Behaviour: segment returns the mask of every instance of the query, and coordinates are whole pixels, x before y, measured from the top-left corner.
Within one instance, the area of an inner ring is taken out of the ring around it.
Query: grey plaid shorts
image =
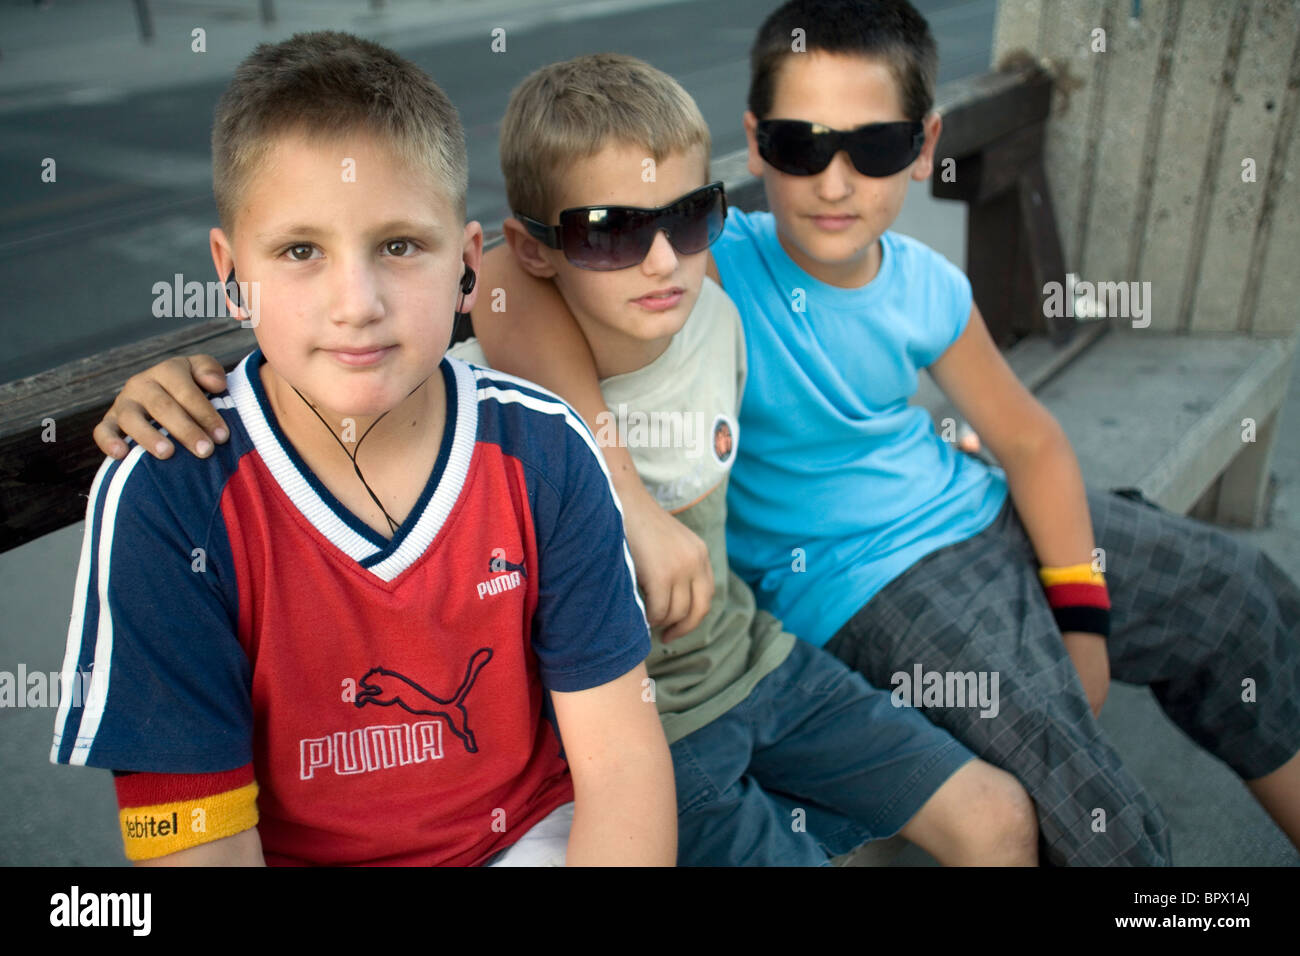
[[[896,673],[997,673],[999,712],[985,717],[977,707],[927,706],[922,711],[983,759],[1016,775],[1037,804],[1044,862],[1060,865],[1168,865],[1171,861],[1168,826],[1158,805],[1126,770],[1092,714],[1037,577],[1038,561],[1009,496],[999,516],[978,535],[928,554],[874,596],[825,646],[881,689],[897,686]],[[1272,772],[1300,750],[1300,588],[1266,555],[1204,522],[1171,514],[1135,495],[1088,490],[1096,545],[1103,550],[1112,610],[1108,648],[1112,679],[1149,686],[1167,715],[1193,739],[1248,780]]]

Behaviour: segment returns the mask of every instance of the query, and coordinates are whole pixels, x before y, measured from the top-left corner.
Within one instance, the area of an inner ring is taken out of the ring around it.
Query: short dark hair
[[[767,118],[774,102],[777,76],[786,58],[795,55],[795,38],[802,35],[803,51],[855,55],[882,59],[894,77],[906,119],[919,121],[932,109],[938,62],[937,47],[927,22],[907,0],[790,0],[771,14],[762,25],[751,51],[751,80],[747,106],[758,119]]]

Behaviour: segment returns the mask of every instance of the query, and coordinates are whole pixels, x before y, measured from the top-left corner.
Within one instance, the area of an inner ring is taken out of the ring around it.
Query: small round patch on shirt
[[[711,448],[714,459],[720,466],[729,467],[734,457],[735,449],[735,437],[737,429],[732,419],[727,414],[719,414],[714,421],[712,429],[712,435]]]

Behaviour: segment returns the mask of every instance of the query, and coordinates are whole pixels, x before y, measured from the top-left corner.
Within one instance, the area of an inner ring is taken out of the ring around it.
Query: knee
[[[1035,866],[1038,862],[1039,831],[1035,806],[1027,791],[1012,774],[987,764],[987,771],[970,809],[970,820],[976,824],[966,831],[960,856],[967,865],[996,866]]]

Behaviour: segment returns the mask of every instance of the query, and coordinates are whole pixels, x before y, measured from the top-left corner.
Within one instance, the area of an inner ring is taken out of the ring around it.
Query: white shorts
[[[558,807],[523,834],[518,841],[492,859],[487,865],[521,867],[565,866],[568,839],[573,820],[574,802],[569,802]]]

